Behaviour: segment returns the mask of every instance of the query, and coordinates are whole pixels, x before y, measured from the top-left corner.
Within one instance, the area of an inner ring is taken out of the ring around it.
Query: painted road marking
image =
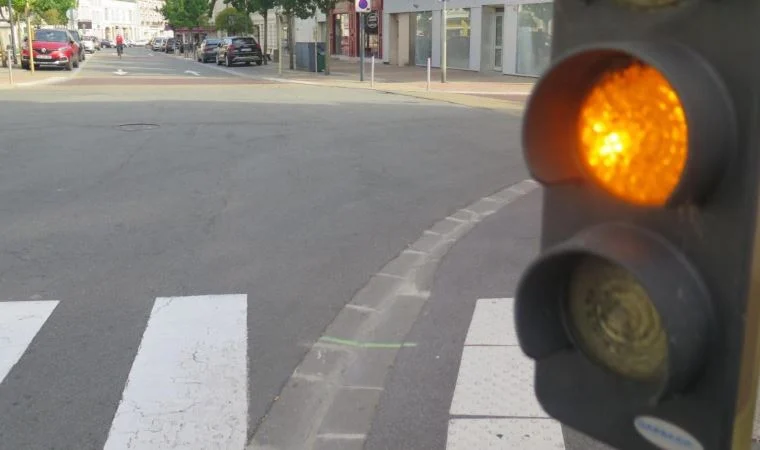
[[[17,302],[0,302],[0,382],[1,383],[21,357],[58,304],[58,301],[21,301]]]
[[[563,450],[565,446],[560,424],[548,416],[536,399],[533,383],[533,362],[523,354],[518,344],[514,327],[513,298],[478,299],[466,339],[455,389],[450,409],[450,415],[457,416],[449,421],[447,440],[447,450],[492,449]]]
[[[157,450],[186,448],[243,450],[246,444],[248,403],[247,381],[247,295],[242,295],[160,298],[156,300],[129,376],[105,446],[105,450],[123,450],[129,448]]]

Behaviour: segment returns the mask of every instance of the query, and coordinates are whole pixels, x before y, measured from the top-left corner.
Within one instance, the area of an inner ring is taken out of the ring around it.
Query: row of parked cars
[[[196,57],[197,61],[203,63],[214,62],[219,65],[231,66],[235,64],[242,63],[246,65],[253,63],[257,65],[262,65],[264,60],[264,55],[260,45],[254,37],[244,36],[234,36],[222,38],[206,38],[197,46]]]

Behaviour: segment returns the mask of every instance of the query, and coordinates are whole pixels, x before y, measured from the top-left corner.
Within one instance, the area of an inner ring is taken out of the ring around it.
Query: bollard
[[[371,61],[371,76],[370,74],[371,87],[374,88],[374,84],[375,64],[375,57],[373,54]]]
[[[7,53],[8,63],[8,68],[9,82],[12,87],[14,85],[13,72],[13,62],[11,56],[11,52],[5,52]]]
[[[431,76],[431,59],[429,56],[427,59],[427,75],[426,90],[430,92]]]

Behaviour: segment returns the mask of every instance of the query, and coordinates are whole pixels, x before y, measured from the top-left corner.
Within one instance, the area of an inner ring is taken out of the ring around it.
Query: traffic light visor
[[[688,126],[682,105],[677,93],[662,74],[655,68],[639,61],[632,60],[630,64],[621,68],[614,68],[602,74],[590,88],[579,109],[578,126],[578,157],[586,175],[611,194],[630,203],[649,206],[660,206],[666,204],[679,182],[686,163],[688,151]]]
[[[523,125],[523,143],[526,161],[534,178],[545,185],[582,184],[594,187],[614,200],[639,207],[662,207],[704,200],[716,185],[735,148],[736,138],[735,114],[724,86],[718,75],[700,56],[685,48],[674,44],[623,43],[602,48],[590,47],[557,59],[537,84],[528,102]]]

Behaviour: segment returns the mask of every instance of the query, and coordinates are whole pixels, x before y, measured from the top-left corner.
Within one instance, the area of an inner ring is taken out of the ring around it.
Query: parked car
[[[93,36],[86,37],[89,39],[93,42],[95,49],[96,50],[100,51],[102,47],[101,42],[97,37]]]
[[[164,51],[166,47],[166,38],[159,37],[154,40],[152,46],[152,50],[155,51]]]
[[[95,44],[92,39],[88,37],[84,37],[81,41],[81,44],[84,49],[85,53],[95,53]]]
[[[174,52],[176,43],[176,40],[173,38],[168,38],[165,43],[164,50],[167,53]]]
[[[78,31],[74,30],[68,30],[70,35],[71,35],[77,44],[79,52],[79,53],[78,57],[80,62],[85,60],[86,59],[85,48],[82,43],[82,39]]]
[[[237,63],[244,63],[249,66],[253,61],[258,65],[263,64],[263,54],[260,46],[256,39],[252,37],[235,36],[224,38],[218,45],[218,50],[216,56],[216,61],[217,65],[225,64],[227,67]]]
[[[36,29],[32,48],[35,68],[44,66],[49,67],[61,67],[68,71],[79,66],[79,58],[80,50],[77,43],[72,35],[67,30],[53,29]],[[25,43],[22,48],[22,69],[30,70],[30,56],[29,52],[28,39],[25,39]]]
[[[211,61],[215,61],[219,43],[221,42],[221,39],[215,38],[207,38],[202,41],[199,45],[198,50],[198,61],[204,63]]]
[[[112,42],[110,40],[104,39],[105,40],[101,40],[101,47],[104,48],[112,48],[113,46]]]

